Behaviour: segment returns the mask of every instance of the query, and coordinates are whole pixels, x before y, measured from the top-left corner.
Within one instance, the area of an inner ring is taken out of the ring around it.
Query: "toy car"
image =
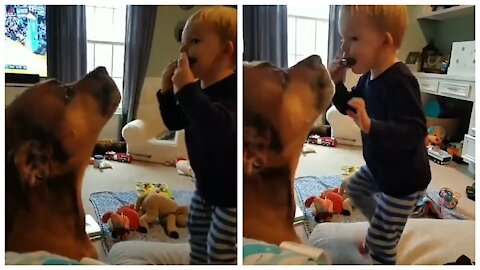
[[[437,146],[430,146],[428,147],[427,148],[427,152],[429,157],[432,161],[441,165],[449,164],[452,159],[452,155],[451,155],[447,152],[441,149]]]
[[[307,142],[308,140],[308,143],[321,145],[326,146],[335,147],[337,143],[335,138],[331,137],[321,137],[318,135],[314,134],[309,136]]]
[[[124,153],[117,153],[113,151],[110,151],[105,153],[105,159],[110,160],[130,163],[132,159],[130,154]]]

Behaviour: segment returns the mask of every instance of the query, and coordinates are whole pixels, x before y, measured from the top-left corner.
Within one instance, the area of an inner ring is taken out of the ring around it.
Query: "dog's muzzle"
[[[98,67],[88,74],[82,79],[78,83],[80,84],[87,80],[91,80],[95,86],[90,90],[92,95],[99,101],[102,109],[102,114],[106,115],[112,112],[117,107],[120,100],[120,93],[117,86],[113,80],[109,75],[105,67]]]

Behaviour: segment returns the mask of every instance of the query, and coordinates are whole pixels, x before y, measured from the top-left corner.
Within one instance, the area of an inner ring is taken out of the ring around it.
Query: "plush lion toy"
[[[175,239],[179,238],[179,233],[178,231],[179,227],[186,227],[188,216],[188,206],[180,206],[172,199],[161,193],[152,192],[154,193],[146,193],[138,198],[134,209],[139,213],[141,213],[140,222],[140,227],[144,228],[148,231],[150,224],[160,219],[161,221],[166,220],[166,232],[168,236]]]

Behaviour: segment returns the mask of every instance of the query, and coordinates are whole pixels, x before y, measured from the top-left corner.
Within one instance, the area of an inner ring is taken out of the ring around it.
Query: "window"
[[[126,9],[125,5],[86,5],[87,55],[87,71],[89,72],[99,66],[104,66],[109,74],[115,82],[123,97],[123,87],[124,57],[125,41]],[[121,107],[121,102],[119,108]]]
[[[293,66],[299,61],[310,55],[315,54],[319,55],[323,61],[326,61],[328,54],[328,42],[329,20],[329,5],[287,5],[288,27],[288,66]]]

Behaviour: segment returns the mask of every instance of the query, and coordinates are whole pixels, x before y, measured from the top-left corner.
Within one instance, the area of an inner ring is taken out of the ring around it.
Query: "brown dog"
[[[96,141],[101,130],[116,109],[120,100],[120,94],[115,84],[103,67],[99,67],[74,84],[66,85],[55,80],[50,80],[36,85],[28,89],[6,108],[6,235],[6,251],[27,252],[42,250],[79,260],[84,257],[96,258],[97,254],[85,231],[85,215],[81,197],[82,179]]]
[[[315,120],[320,114],[324,113],[334,93],[331,79],[319,56],[311,56],[287,70],[281,70],[268,63],[244,63],[244,145],[243,156],[244,178],[244,237],[265,241],[277,245],[284,241],[291,241],[300,242],[293,226],[295,203],[293,195],[293,186],[294,176],[305,139]]]

